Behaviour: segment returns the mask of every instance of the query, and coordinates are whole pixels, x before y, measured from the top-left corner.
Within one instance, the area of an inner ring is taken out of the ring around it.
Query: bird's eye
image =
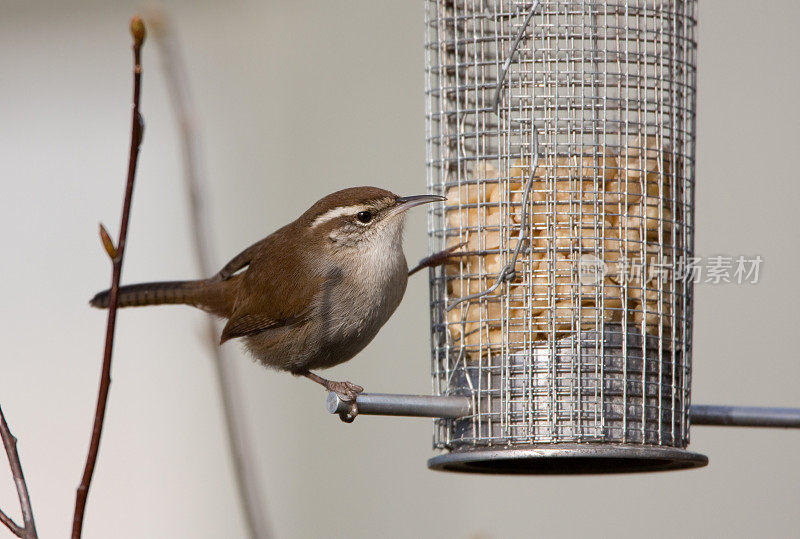
[[[361,211],[356,214],[356,218],[362,223],[366,224],[370,222],[372,220],[373,216],[371,212],[367,211]]]

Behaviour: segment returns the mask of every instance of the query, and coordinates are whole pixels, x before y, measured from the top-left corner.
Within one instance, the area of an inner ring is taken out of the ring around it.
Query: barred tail
[[[194,306],[222,316],[229,316],[232,309],[232,303],[224,293],[225,282],[210,282],[203,279],[193,281],[181,281],[155,282],[121,286],[119,290],[118,301],[118,307],[131,307],[170,304],[184,304]],[[95,295],[90,301],[90,305],[97,308],[107,308],[109,304],[110,291],[106,290]]]

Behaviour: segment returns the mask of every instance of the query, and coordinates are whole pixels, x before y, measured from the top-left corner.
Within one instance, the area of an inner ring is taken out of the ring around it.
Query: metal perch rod
[[[453,419],[471,414],[472,405],[469,398],[458,396],[434,396],[363,393],[358,395],[356,402],[359,414],[422,417],[448,418]],[[349,413],[352,403],[344,402],[334,391],[328,394],[326,405],[329,413],[335,414]]]
[[[358,414],[440,418],[454,419],[472,414],[472,404],[470,398],[463,396],[435,396],[365,393],[357,396]],[[693,425],[739,426],[800,428],[800,408],[786,408],[708,405],[693,405],[690,410],[690,420]],[[343,401],[332,391],[327,398],[327,408],[330,414],[347,413],[350,409],[350,404]]]
[[[755,407],[715,405],[692,405],[690,409],[690,420],[693,425],[701,425],[738,426],[771,427],[800,428],[800,408]]]

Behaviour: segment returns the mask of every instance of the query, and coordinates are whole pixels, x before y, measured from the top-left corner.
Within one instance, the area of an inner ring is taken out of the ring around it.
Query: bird
[[[419,205],[445,200],[442,196],[428,194],[403,197],[381,188],[365,186],[343,189],[321,198],[295,220],[245,249],[210,278],[195,280],[152,282],[122,286],[118,290],[118,307],[129,307],[174,304],[193,306],[227,320],[220,338],[220,345],[232,339],[242,339],[247,350],[262,365],[308,378],[340,396],[346,402],[353,403],[363,388],[349,381],[340,382],[326,379],[311,371],[332,367],[351,359],[370,343],[401,302],[407,286],[408,268],[402,245],[404,221],[407,210]],[[90,306],[108,309],[110,290],[104,290],[90,299]]]

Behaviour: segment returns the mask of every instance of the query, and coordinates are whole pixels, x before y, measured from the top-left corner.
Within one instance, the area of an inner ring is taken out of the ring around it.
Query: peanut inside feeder
[[[448,189],[445,210],[448,247],[465,241],[466,256],[459,257],[445,268],[448,302],[474,294],[485,294],[458,305],[446,313],[449,345],[463,347],[472,358],[505,348],[509,353],[587,330],[599,330],[603,324],[613,322],[638,326],[643,333],[654,335],[670,333],[675,300],[671,262],[674,249],[675,210],[671,195],[675,180],[670,171],[670,153],[656,136],[632,137],[615,152],[609,148],[598,148],[591,154],[540,158],[528,196],[528,208],[522,208],[525,186],[532,171],[530,158],[515,159],[503,175],[490,161],[478,161],[471,178]],[[514,278],[488,293],[504,266],[513,259],[513,252],[520,240],[523,211],[527,211],[527,240],[516,262]]]

